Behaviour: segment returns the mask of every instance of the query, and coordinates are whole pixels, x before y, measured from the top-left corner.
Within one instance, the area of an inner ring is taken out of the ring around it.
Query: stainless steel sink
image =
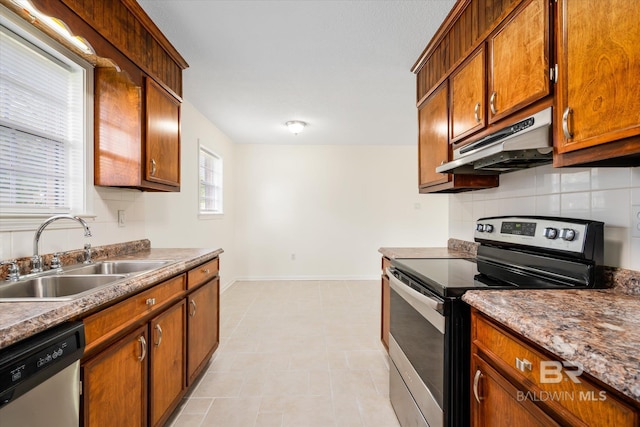
[[[93,275],[116,274],[129,274],[146,272],[163,266],[173,261],[165,260],[118,260],[116,261],[100,261],[90,264],[77,267],[72,266],[68,269],[63,269],[63,275]]]
[[[14,282],[6,282],[0,283],[0,301],[28,301],[32,302],[37,301],[52,301],[69,300],[77,298],[84,294],[92,291],[125,278],[126,275],[118,274],[111,274],[109,275],[47,275]]]

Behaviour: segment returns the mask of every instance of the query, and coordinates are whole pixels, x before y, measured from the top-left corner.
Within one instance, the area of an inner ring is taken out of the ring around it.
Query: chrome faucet
[[[57,220],[62,219],[70,219],[78,222],[84,227],[84,237],[91,237],[91,232],[87,223],[81,218],[77,216],[67,215],[55,215],[43,222],[36,231],[33,244],[33,255],[31,261],[32,264],[31,273],[37,273],[43,271],[42,266],[42,259],[39,253],[39,242],[41,234],[48,225]]]

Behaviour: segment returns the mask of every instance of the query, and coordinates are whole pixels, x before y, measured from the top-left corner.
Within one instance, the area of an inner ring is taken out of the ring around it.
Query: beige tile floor
[[[388,399],[388,357],[379,339],[380,305],[380,281],[263,281],[259,282],[237,282],[221,294],[221,344],[206,372],[176,411],[169,424],[173,427],[398,427],[398,423]]]

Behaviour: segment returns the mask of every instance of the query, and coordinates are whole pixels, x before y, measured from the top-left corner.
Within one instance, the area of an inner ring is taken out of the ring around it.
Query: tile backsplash
[[[451,195],[449,199],[449,237],[465,240],[473,240],[474,223],[479,217],[502,215],[538,215],[580,218],[597,220],[605,222],[605,265],[640,270],[640,237],[632,237],[632,231],[640,224],[640,219],[632,215],[632,206],[640,203],[640,168],[567,168],[557,169],[549,165],[501,175],[499,188]]]

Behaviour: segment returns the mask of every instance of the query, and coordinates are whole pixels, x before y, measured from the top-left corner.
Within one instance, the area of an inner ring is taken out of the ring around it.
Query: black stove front
[[[470,421],[469,406],[470,308],[460,298],[467,290],[490,289],[582,289],[602,287],[600,270],[603,256],[603,223],[576,219],[541,217],[494,217],[478,219],[474,239],[480,244],[476,259],[393,259],[389,271],[391,293],[390,326],[390,399],[402,426],[468,426]]]

